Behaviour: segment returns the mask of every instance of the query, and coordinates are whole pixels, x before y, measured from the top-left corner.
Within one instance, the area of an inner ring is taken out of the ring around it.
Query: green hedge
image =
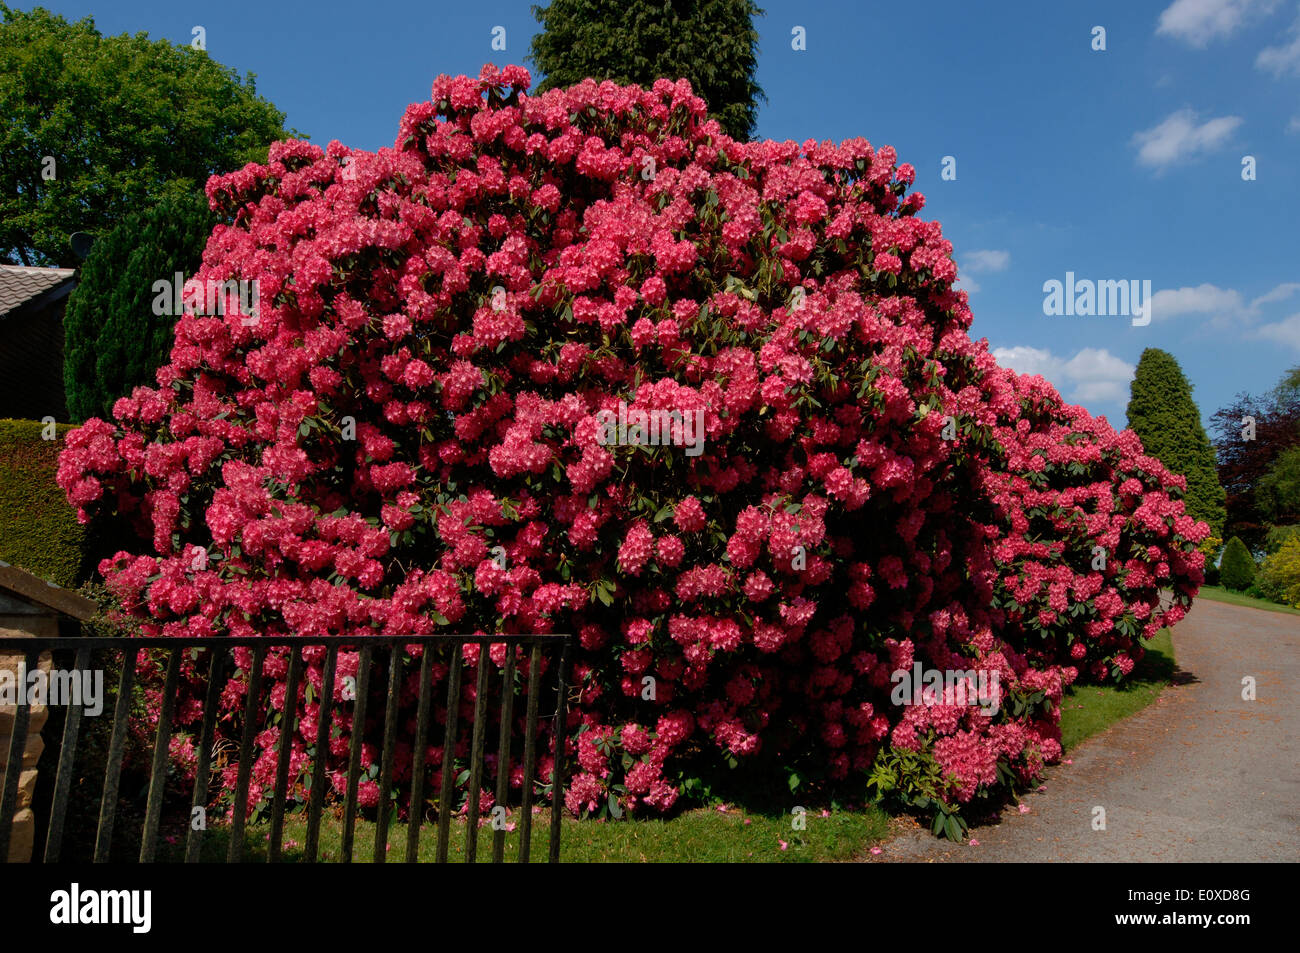
[[[55,482],[57,458],[70,425],[56,425],[58,440],[42,440],[44,425],[36,420],[0,420],[0,559],[64,587],[75,587],[86,578],[87,530],[77,522],[75,512]]]

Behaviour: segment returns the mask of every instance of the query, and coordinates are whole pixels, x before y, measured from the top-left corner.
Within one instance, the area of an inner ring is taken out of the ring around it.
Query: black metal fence
[[[252,661],[247,687],[225,861],[242,862],[246,848],[246,810],[256,736],[267,715],[264,664],[270,649],[286,648],[285,699],[296,699],[304,668],[304,649],[325,648],[321,684],[333,687],[340,650],[359,651],[342,816],[341,861],[351,862],[354,852],[363,741],[372,672],[380,667],[377,652],[388,659],[374,862],[385,860],[398,733],[399,696],[405,646],[421,645],[405,859],[416,861],[426,798],[426,748],[433,708],[432,667],[437,650],[446,650],[446,718],[437,820],[436,862],[447,862],[457,780],[466,783],[464,861],[477,860],[480,804],[489,723],[499,715],[495,804],[509,801],[516,700],[517,647],[529,651],[522,757],[523,780],[517,827],[519,862],[530,860],[539,719],[554,718],[555,759],[551,803],[562,807],[566,686],[570,638],[560,634],[330,637],[198,638],[0,638],[0,651],[25,653],[27,673],[37,669],[42,653],[51,652],[51,667],[71,657],[73,672],[90,672],[92,654],[114,659],[117,686],[91,860],[110,861],[137,666],[141,651],[159,650],[166,661],[161,705],[152,746],[139,852],[141,863],[157,860],[169,755],[183,653],[190,652],[197,666],[208,663],[191,808],[207,811],[220,695],[230,676],[235,649],[251,649]],[[42,772],[57,759],[52,792],[46,792],[43,852],[34,844],[33,860],[60,861],[72,789],[94,782],[76,762],[86,702],[65,707],[61,743],[42,760]],[[301,858],[309,863],[318,859],[334,704],[321,703],[306,808],[306,835]],[[23,692],[18,696],[0,800],[0,860],[8,858],[31,713],[30,701]],[[283,861],[286,805],[298,706],[286,702],[281,718],[275,777],[270,806],[267,861]],[[468,766],[457,775],[454,754],[459,740],[464,645],[479,644]],[[490,644],[506,644],[497,712],[488,711],[492,665],[485,662]],[[200,861],[206,826],[188,825],[184,861]],[[558,861],[562,809],[550,810],[549,861]],[[504,860],[505,825],[493,823],[492,861]],[[543,687],[541,671],[544,652],[553,662]]]

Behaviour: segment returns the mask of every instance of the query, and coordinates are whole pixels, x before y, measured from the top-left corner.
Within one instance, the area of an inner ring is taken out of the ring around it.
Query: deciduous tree
[[[7,120],[0,130],[0,261],[73,267],[80,263],[68,242],[72,232],[105,232],[129,213],[147,207],[168,194],[200,190],[210,175],[234,170],[251,161],[264,161],[269,143],[284,136],[282,112],[256,94],[253,73],[243,78],[197,49],[149,39],[145,33],[104,37],[89,17],[72,23],[43,9],[14,10],[0,2],[0,112]]]

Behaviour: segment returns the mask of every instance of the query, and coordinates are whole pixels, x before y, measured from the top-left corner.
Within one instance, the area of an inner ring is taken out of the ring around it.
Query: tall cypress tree
[[[147,210],[130,216],[96,241],[78,277],[78,285],[69,298],[65,316],[64,382],[69,414],[77,423],[92,416],[109,417],[114,402],[137,386],[156,386],[155,371],[169,360],[177,314],[154,315],[155,281],[172,281],[176,271],[189,278],[198,270],[206,243],[217,220],[200,192],[172,195]]]
[[[1225,515],[1225,493],[1218,476],[1215,455],[1202,424],[1199,411],[1192,398],[1192,389],[1175,357],[1162,350],[1148,347],[1141,355],[1131,387],[1131,395],[1127,410],[1128,425],[1141,439],[1148,454],[1157,458],[1170,470],[1186,477],[1187,487],[1185,498],[1187,509],[1192,516],[1209,524],[1214,535],[1221,536]]]
[[[756,100],[765,98],[755,79],[758,34],[752,18],[763,13],[751,0],[649,0],[629,4],[626,0],[554,0],[544,8],[533,6],[532,12],[544,29],[533,38],[530,59],[545,76],[537,90],[568,87],[589,78],[650,87],[656,79],[688,79],[696,93],[708,104],[710,114],[732,138],[747,139],[753,132],[757,115]]]

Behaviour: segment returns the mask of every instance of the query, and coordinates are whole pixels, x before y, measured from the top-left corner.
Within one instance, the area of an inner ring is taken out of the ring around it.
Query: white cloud
[[[1005,270],[1010,262],[1010,252],[1003,250],[977,250],[965,253],[962,257],[962,266],[968,271],[974,272],[985,271],[997,272]]]
[[[968,276],[962,274],[954,283],[954,288],[966,291],[969,295],[979,291],[981,287],[977,282]]]
[[[1187,108],[1172,114],[1155,127],[1135,133],[1132,142],[1139,147],[1138,160],[1141,164],[1161,169],[1181,160],[1189,159],[1222,146],[1230,135],[1243,121],[1240,117],[1232,116],[1219,117],[1200,123],[1194,110]]]
[[[1010,348],[994,348],[992,354],[1000,365],[1012,368],[1022,374],[1039,374],[1051,380],[1051,374],[1059,375],[1062,363],[1059,358],[1054,357],[1049,351],[1025,346],[1019,346]]]
[[[1300,291],[1300,282],[1283,282],[1247,303],[1243,295],[1236,289],[1222,288],[1210,283],[1171,289],[1162,289],[1154,293],[1152,307],[1153,317],[1156,321],[1187,315],[1208,316],[1210,325],[1219,328],[1239,328],[1257,323],[1262,308],[1284,301]]]
[[[1127,399],[1129,386],[1136,367],[1104,349],[1084,348],[1068,359],[1057,356],[1047,350],[1024,346],[1008,348],[995,348],[992,353],[998,363],[1024,374],[1037,374],[1043,376],[1059,390],[1068,401],[1079,403],[1121,403]]]
[[[1290,133],[1295,133],[1300,132],[1300,114],[1291,118],[1288,124],[1286,132]]]
[[[1300,351],[1300,313],[1296,313],[1279,322],[1262,326],[1254,330],[1254,336],[1260,338],[1277,342],[1290,347],[1294,350]]]
[[[1229,36],[1239,28],[1248,17],[1270,13],[1277,5],[1277,0],[1176,0],[1160,14],[1156,33],[1171,36],[1197,48],[1204,48],[1215,38]]]
[[[1300,283],[1283,283],[1261,296],[1253,300],[1250,306],[1253,311],[1261,305],[1269,304],[1284,300],[1300,290]]]
[[[1256,59],[1256,67],[1271,73],[1279,78],[1289,73],[1300,75],[1300,17],[1291,28],[1292,40],[1284,45],[1267,47],[1260,52]]]
[[[1237,315],[1246,310],[1240,293],[1232,289],[1222,289],[1210,283],[1204,283],[1198,286],[1158,290],[1153,297],[1153,318],[1162,319],[1187,314]]]

